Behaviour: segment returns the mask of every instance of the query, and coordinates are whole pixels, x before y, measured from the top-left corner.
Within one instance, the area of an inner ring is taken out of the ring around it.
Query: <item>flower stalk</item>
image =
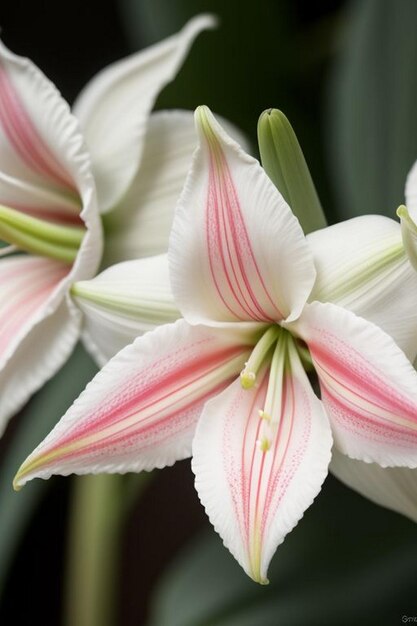
[[[66,626],[110,626],[115,623],[117,588],[113,581],[119,579],[117,575],[120,549],[120,531],[124,510],[122,499],[122,475],[104,475],[78,477],[74,483],[72,501],[67,562],[66,614]]]

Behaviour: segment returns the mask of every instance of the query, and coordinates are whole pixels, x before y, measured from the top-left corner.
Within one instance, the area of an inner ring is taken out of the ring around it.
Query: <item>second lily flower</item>
[[[105,263],[165,252],[175,203],[183,183],[195,143],[191,112],[149,114],[158,93],[175,75],[196,36],[215,22],[210,16],[200,16],[190,21],[181,32],[150,48],[112,65],[97,75],[81,93],[74,106],[74,116],[53,85],[29,60],[16,56],[0,43],[0,239],[9,244],[0,249],[0,292],[2,296],[0,315],[0,434],[9,419],[39,387],[63,365],[80,335],[83,317],[69,291],[74,282],[89,279],[97,272],[103,252],[100,214],[104,215],[106,236]],[[90,350],[101,363],[104,357],[84,327],[85,339]]]

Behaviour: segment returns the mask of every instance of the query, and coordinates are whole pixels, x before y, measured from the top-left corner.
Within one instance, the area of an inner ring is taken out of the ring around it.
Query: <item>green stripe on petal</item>
[[[119,263],[107,269],[90,281],[79,281],[72,286],[71,294],[85,315],[84,339],[85,345],[100,366],[140,335],[162,324],[173,322],[181,316],[174,302],[170,287],[166,254],[158,256]]]

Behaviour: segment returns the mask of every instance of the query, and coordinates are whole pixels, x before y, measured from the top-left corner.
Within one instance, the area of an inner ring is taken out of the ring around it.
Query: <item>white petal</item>
[[[77,122],[55,88],[29,60],[15,56],[0,43],[0,202],[22,211],[56,221],[85,224],[87,230],[73,266],[64,266],[53,261],[26,256],[0,259],[3,295],[0,316],[14,316],[7,320],[8,337],[0,356],[0,386],[1,390],[0,417],[1,425],[16,410],[58,369],[69,354],[79,333],[80,315],[65,298],[71,281],[81,278],[90,278],[96,271],[101,255],[101,230],[90,163]],[[16,271],[19,276],[13,282]]]
[[[306,305],[304,312],[294,326],[307,344],[320,382],[322,398],[332,426],[335,443],[339,450],[350,457],[368,462],[375,462],[383,466],[396,466],[417,467],[417,374],[405,355],[388,335],[375,325],[336,305],[315,302]]]
[[[70,279],[89,278],[96,272],[102,254],[102,236],[96,201],[95,188],[90,166],[90,162],[77,121],[53,85],[29,60],[15,55],[0,43],[0,74],[2,86],[0,104],[0,202],[38,216],[43,210],[43,217],[55,220],[84,222],[87,229]]]
[[[105,212],[113,208],[128,189],[139,166],[142,154],[147,121],[149,113],[160,90],[174,78],[196,36],[203,30],[214,27],[215,21],[211,16],[202,15],[193,19],[177,34],[147,49],[111,65],[99,73],[83,90],[74,106],[74,112],[81,121],[92,157],[94,174],[97,182],[100,211]]]
[[[37,321],[32,320],[31,332],[26,334],[12,352],[0,371],[0,434],[2,433],[9,419],[25,404],[32,394],[36,391],[60,369],[70,355],[79,337],[81,321],[81,315],[68,303],[64,300],[47,318],[41,314],[37,316]]]
[[[417,272],[417,162],[415,162],[407,177],[405,192],[406,207],[400,206],[397,213],[401,220],[401,225],[404,247],[408,255],[410,262]]]
[[[309,299],[338,304],[375,323],[391,336],[412,361],[417,354],[417,274],[410,265],[403,248],[399,223],[386,217],[370,215],[358,217],[312,233],[307,238],[313,253],[317,274],[316,283]]]
[[[161,111],[151,114],[146,133],[144,150],[140,166],[127,193],[122,199],[114,211],[104,217],[106,226],[106,240],[105,263],[107,265],[124,260],[141,258],[166,252],[176,204],[181,193],[197,142],[193,113],[189,111],[175,110],[171,111]],[[225,122],[233,137],[238,138],[243,145],[246,141],[236,128]]]
[[[89,159],[77,121],[70,113],[68,105],[61,97],[54,86],[29,60],[15,55],[0,43],[0,152],[0,202],[38,216],[40,211],[48,219],[79,222],[79,215],[85,223],[92,219],[91,213],[97,212],[95,207],[94,182],[91,175]]]
[[[169,281],[167,255],[160,255],[153,257],[125,262],[112,266],[91,280],[78,282],[73,285],[72,294],[76,302],[84,314],[84,323],[83,338],[86,346],[100,366],[104,365],[109,359],[140,335],[162,324],[172,322],[179,318],[180,314],[174,303]]]
[[[7,421],[47,379],[51,377],[69,355],[78,335],[80,323],[80,315],[73,310],[69,310],[66,301],[63,302],[68,271],[68,266],[60,262],[28,255],[19,255],[0,259],[0,373],[0,434],[4,429]],[[51,338],[46,341],[49,322],[51,329]],[[62,337],[59,337],[59,324],[62,320]]]
[[[329,424],[321,403],[315,395],[299,360],[290,359],[290,368],[284,376],[279,414],[270,416],[273,432],[269,450],[263,451],[259,445],[263,425],[258,412],[265,406],[269,374],[265,370],[258,386],[246,391],[237,380],[220,395],[207,403],[198,424],[193,444],[193,470],[196,476],[196,489],[213,525],[229,549],[249,576],[261,583],[267,582],[268,565],[277,547],[300,519],[319,491],[327,473],[332,443]]]
[[[211,332],[204,328],[191,327],[182,319],[173,324],[162,326],[138,339],[108,362],[87,387],[50,434],[23,464],[16,479],[17,488],[34,477],[48,478],[52,474],[87,473],[141,471],[172,464],[177,460],[189,456],[196,423],[206,400],[226,387],[241,369],[249,353],[249,345],[253,340],[253,330],[228,329]]]
[[[312,258],[300,226],[281,196],[256,160],[246,154],[218,123],[205,106],[196,110],[196,121],[200,143],[177,208],[170,240],[169,256],[172,288],[177,303],[183,315],[190,323],[246,320],[269,321],[297,317],[313,286],[315,274]]]
[[[417,470],[405,468],[383,468],[379,465],[350,459],[334,449],[330,466],[331,472],[346,485],[377,504],[402,514],[417,522]]]
[[[405,191],[405,197],[406,205],[408,209],[410,216],[413,220],[416,225],[417,223],[417,161],[416,161],[410,171],[407,177]]]

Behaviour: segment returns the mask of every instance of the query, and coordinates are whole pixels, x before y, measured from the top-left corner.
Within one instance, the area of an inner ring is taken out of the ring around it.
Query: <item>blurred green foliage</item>
[[[214,531],[206,531],[173,564],[162,580],[155,596],[149,626],[294,626],[375,625],[400,623],[403,615],[415,615],[415,583],[417,575],[417,534],[413,523],[398,515],[377,507],[344,487],[333,478],[329,476],[324,489],[296,527],[287,537],[274,556],[269,572],[270,584],[265,587],[257,585],[247,578]]]
[[[0,595],[3,588],[8,570],[15,551],[39,501],[51,483],[48,481],[38,480],[31,482],[19,493],[13,492],[12,481],[20,464],[46,436],[96,372],[97,367],[79,344],[71,357],[57,375],[47,383],[33,398],[19,416],[16,431],[0,463]]]
[[[370,213],[379,213],[395,218],[395,210],[403,202],[405,178],[417,156],[417,117],[416,113],[417,93],[417,38],[416,34],[417,18],[417,3],[413,0],[356,0],[350,7],[342,52],[339,61],[335,64],[330,92],[330,104],[328,109],[330,161],[337,199],[337,215],[339,219]]]

